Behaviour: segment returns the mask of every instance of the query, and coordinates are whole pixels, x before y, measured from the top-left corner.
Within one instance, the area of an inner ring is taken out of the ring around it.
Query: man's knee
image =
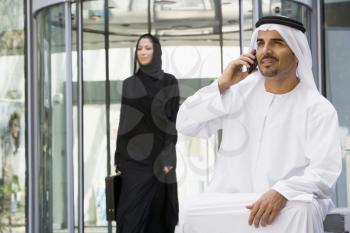
[[[303,216],[307,218],[311,216],[315,216],[317,213],[316,209],[315,204],[311,202],[293,201],[289,201],[287,204],[286,208],[285,206],[285,211],[289,213],[288,214],[294,213],[294,214],[302,217]]]
[[[182,223],[191,216],[191,211],[193,208],[193,203],[187,202],[185,202],[180,205],[179,216],[180,225]]]
[[[292,201],[288,201],[286,206],[282,210],[272,224],[264,228],[258,228],[253,230],[254,233],[278,233],[282,232],[301,233],[319,233],[323,232],[322,221],[316,207],[314,203],[310,202]]]
[[[286,207],[282,210],[281,215],[281,220],[289,225],[289,224],[298,226],[302,229],[304,229],[308,232],[323,232],[323,221],[322,217],[319,212],[317,207],[317,203],[311,202],[292,201],[288,201]]]

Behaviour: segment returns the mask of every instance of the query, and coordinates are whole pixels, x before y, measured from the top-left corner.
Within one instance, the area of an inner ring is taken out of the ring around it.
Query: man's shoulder
[[[303,100],[306,105],[307,110],[313,114],[314,115],[319,115],[319,116],[337,113],[332,103],[320,93],[316,90],[310,89],[312,88],[307,88],[304,92]]]

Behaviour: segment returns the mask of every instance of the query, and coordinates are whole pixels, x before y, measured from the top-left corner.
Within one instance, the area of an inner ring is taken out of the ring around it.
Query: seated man
[[[185,135],[206,138],[222,129],[222,139],[213,178],[207,192],[180,207],[180,232],[187,233],[249,233],[253,232],[280,233],[323,233],[323,220],[327,213],[333,206],[330,198],[337,179],[341,171],[341,156],[337,114],[333,106],[317,90],[311,68],[312,58],[305,33],[305,28],[300,22],[279,16],[270,16],[259,19],[251,40],[251,48],[252,53],[244,54],[229,64],[217,81],[201,89],[182,104],[177,119],[177,130]],[[241,70],[243,66],[250,68],[257,58],[258,69],[249,74]]]

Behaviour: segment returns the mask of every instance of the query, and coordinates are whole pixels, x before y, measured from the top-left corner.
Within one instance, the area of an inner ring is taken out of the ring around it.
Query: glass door
[[[336,189],[336,202],[337,207],[348,207],[350,202],[350,195],[348,191],[350,186],[350,181],[348,175],[350,171],[350,106],[348,101],[349,97],[350,78],[349,80],[350,67],[348,65],[344,65],[350,58],[350,56],[347,48],[348,44],[348,38],[350,38],[350,22],[348,13],[350,9],[350,0],[344,1],[325,1],[324,10],[325,54],[328,54],[325,58],[325,67],[326,87],[327,98],[332,102],[338,113],[342,146],[343,168],[342,173],[338,181]]]
[[[38,96],[37,100],[38,106],[38,148],[37,161],[39,170],[37,178],[38,188],[38,203],[39,233],[64,232],[68,232],[69,224],[67,205],[69,198],[67,191],[69,184],[67,164],[70,154],[67,145],[67,138],[72,133],[67,131],[67,122],[66,118],[67,110],[71,104],[71,100],[67,98],[67,85],[69,85],[69,80],[67,76],[67,59],[70,59],[67,52],[66,36],[67,34],[66,25],[65,4],[59,4],[44,9],[39,12],[36,17],[37,39],[36,43],[37,53],[36,61]],[[69,178],[73,181],[73,175]]]
[[[25,211],[26,207],[26,155],[25,138],[26,130],[25,117],[26,113],[25,108],[25,74],[24,70],[25,52],[24,46],[25,40],[23,2],[22,0],[0,0],[0,71],[1,75],[0,98],[0,232],[15,232],[22,233],[26,232]]]

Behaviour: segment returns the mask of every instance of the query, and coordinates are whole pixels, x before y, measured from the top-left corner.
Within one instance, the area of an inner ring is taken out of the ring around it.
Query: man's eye
[[[283,45],[285,44],[281,41],[275,41],[275,44],[278,45]]]

